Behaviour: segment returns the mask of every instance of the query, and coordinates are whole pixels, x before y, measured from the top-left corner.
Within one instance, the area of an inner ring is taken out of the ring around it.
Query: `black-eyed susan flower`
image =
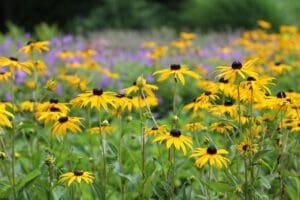
[[[72,100],[71,99],[71,103],[75,106],[77,106],[84,107],[89,106],[92,108],[96,108],[97,110],[101,110],[99,109],[102,108],[107,111],[108,111],[110,105],[114,107],[115,107],[115,104],[113,102],[115,93],[111,92],[106,92],[102,90],[104,89],[97,89],[97,88],[90,91],[80,94]]]
[[[40,103],[37,105],[37,112],[46,112],[50,110],[50,109],[54,107],[59,109],[61,111],[59,112],[68,113],[70,109],[67,105],[66,103],[60,103],[58,99],[54,99],[54,98],[46,102]]]
[[[212,166],[215,166],[219,169],[223,167],[227,167],[228,163],[230,162],[228,158],[227,158],[223,156],[228,154],[228,151],[227,151],[223,149],[218,149],[214,146],[210,146],[207,148],[196,148],[191,155],[191,157],[196,157],[195,165],[200,168],[202,168],[204,165],[208,164]]]
[[[266,29],[270,29],[271,27],[271,23],[268,22],[264,20],[258,20],[257,23],[261,28]]]
[[[31,101],[23,101],[20,105],[20,110],[22,111],[26,111],[33,112],[34,110],[34,108],[35,102]]]
[[[132,97],[126,95],[122,93],[117,93],[119,94],[116,94],[113,103],[114,101],[115,107],[116,112],[120,112],[118,111],[124,112],[126,110],[131,111],[133,107],[133,104]]]
[[[223,105],[214,105],[209,108],[209,112],[210,110],[214,115],[219,116],[228,115],[232,117],[234,117],[238,115],[238,106],[231,100],[226,100]],[[240,106],[241,111],[245,110],[243,106]]]
[[[161,74],[160,75],[160,77],[156,80],[159,81],[163,81],[170,77],[171,76],[176,82],[179,78],[179,81],[183,84],[181,85],[185,85],[185,80],[184,75],[186,75],[196,79],[199,79],[200,76],[196,73],[190,70],[184,65],[176,64],[172,64],[170,67],[170,69],[165,69],[154,72],[153,75]]]
[[[224,122],[214,122],[216,123],[212,123],[209,128],[211,131],[219,133],[229,133],[233,131],[234,129],[234,128],[231,124]]]
[[[171,131],[165,134],[161,134],[155,137],[154,141],[157,142],[166,142],[166,146],[168,149],[173,145],[176,149],[180,151],[181,149],[183,152],[185,156],[186,154],[186,146],[189,146],[187,147],[192,148],[192,140],[190,136],[186,136],[181,134],[181,131],[176,129],[172,129]]]
[[[147,106],[157,106],[158,104],[158,98],[157,100],[156,96],[150,96],[152,95],[146,96],[141,96],[139,95],[132,98],[132,100],[133,106],[137,109],[143,108]]]
[[[4,72],[5,71],[1,72],[0,73],[0,82],[5,82],[9,80],[12,76],[12,73],[8,71]]]
[[[128,95],[132,93],[135,93],[139,91],[139,90],[143,91],[146,95],[156,96],[154,94],[154,90],[158,90],[158,87],[154,85],[148,84],[146,80],[141,76],[139,76],[135,82],[134,82],[132,86],[129,87],[124,89],[125,93]]]
[[[269,65],[269,69],[272,74],[276,76],[281,75],[292,70],[292,66],[289,65],[282,62],[276,62],[274,63],[273,63]]]
[[[52,135],[63,136],[67,134],[67,132],[81,132],[81,130],[80,126],[82,125],[80,121],[80,118],[76,117],[64,116],[60,117],[59,117],[52,127],[51,130]]]
[[[88,184],[92,184],[93,183],[95,178],[94,177],[92,173],[79,170],[74,170],[76,171],[70,172],[65,173],[60,176],[59,183],[67,183],[68,186],[71,186],[72,183],[76,181],[76,182],[80,184],[82,180]]]
[[[42,41],[36,42],[31,41],[27,42],[27,44],[19,49],[20,52],[24,52],[27,55],[29,55],[35,50],[40,53],[44,52],[42,51],[47,51],[51,50],[49,48],[49,41]]]
[[[53,106],[52,105],[49,109],[49,110],[36,113],[36,116],[39,121],[44,121],[46,124],[57,121],[58,118],[59,120],[59,118],[67,115],[67,112],[65,112],[61,111],[59,107]]]
[[[104,120],[101,124],[96,127],[89,128],[88,131],[89,133],[93,134],[97,133],[96,134],[102,133],[100,134],[105,134],[109,133],[109,134],[113,132],[114,131],[114,127],[106,120]]]
[[[46,89],[53,92],[57,89],[58,84],[55,80],[51,79],[48,79],[45,86]]]
[[[0,126],[5,126],[11,128],[12,128],[12,125],[10,119],[9,121],[9,117],[12,118],[14,118],[14,115],[8,111],[6,109],[5,105],[1,104],[0,105]]]
[[[145,129],[145,133],[146,135],[155,136],[162,134],[168,134],[169,131],[168,130],[166,126],[167,125],[162,125],[158,126],[154,126],[151,128],[147,128]]]
[[[256,153],[257,151],[257,144],[252,144],[254,143],[250,140],[248,139],[244,139],[246,140],[243,140],[240,144],[236,146],[236,149],[242,154],[252,153]]]
[[[10,58],[4,57],[0,57],[0,66],[2,67],[9,66],[11,72],[13,73],[17,70],[19,70],[23,71],[28,74],[31,74],[32,63],[30,62],[22,62],[17,59],[18,58],[12,57],[8,57]]]
[[[238,61],[234,61],[231,66],[221,66],[217,67],[218,77],[219,78],[224,78],[225,80],[229,80],[230,82],[234,82],[238,76],[239,76],[244,79],[247,77],[245,76],[257,77],[258,74],[257,73],[254,68],[258,61],[257,57],[256,59],[253,59],[249,60],[243,64],[242,63]]]
[[[185,129],[189,131],[196,131],[200,130],[205,129],[205,126],[200,122],[193,122],[189,123],[185,125]]]

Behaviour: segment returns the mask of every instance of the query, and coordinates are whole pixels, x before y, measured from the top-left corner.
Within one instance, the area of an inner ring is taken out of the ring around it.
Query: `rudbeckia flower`
[[[243,64],[242,63],[238,61],[234,61],[231,66],[221,66],[217,67],[218,76],[216,77],[221,78],[225,78],[223,79],[228,80],[232,83],[235,81],[238,76],[242,76],[240,77],[244,79],[247,77],[245,76],[257,77],[257,72],[256,72],[254,67],[257,63],[258,62],[258,58],[254,59],[249,60]]]
[[[146,93],[144,94],[147,95],[155,96],[153,91],[156,90],[158,90],[158,87],[154,85],[148,84],[146,80],[141,76],[137,78],[137,79],[133,84],[133,85],[129,87],[124,89],[125,93],[128,95],[132,93],[135,93],[141,90]]]
[[[169,149],[172,145],[178,150],[182,150],[185,156],[186,154],[186,146],[189,146],[187,147],[192,148],[192,140],[190,136],[186,136],[182,135],[180,130],[172,129],[169,133],[161,134],[155,137],[154,141],[157,142],[166,142],[166,147]]]
[[[19,49],[20,52],[24,52],[27,55],[29,55],[35,50],[40,53],[44,52],[42,51],[47,51],[51,50],[49,48],[49,43],[48,41],[44,41],[36,42],[28,41],[26,45]]]
[[[0,104],[0,126],[5,126],[11,128],[12,128],[12,125],[8,117],[14,118],[14,115],[6,110],[5,107],[5,105],[4,104]]]
[[[145,130],[145,134],[148,135],[156,136],[162,134],[167,134],[168,132],[167,127],[164,125],[160,125],[162,126],[154,126],[151,128],[146,128]]]
[[[242,154],[252,153],[256,153],[257,151],[257,145],[252,143],[251,140],[247,139],[243,140],[239,145],[237,145],[236,149]]]
[[[89,128],[88,131],[89,132],[92,134],[100,134],[98,133],[104,134],[109,133],[109,134],[113,132],[114,128],[107,120],[105,120],[100,124],[102,125],[99,125],[96,127]]]
[[[88,184],[92,184],[93,183],[95,178],[94,177],[92,173],[79,170],[74,170],[76,171],[70,172],[65,173],[60,176],[59,183],[63,183],[67,182],[67,185],[70,186],[75,181],[80,184],[82,180]]]
[[[234,117],[238,115],[238,106],[234,104],[232,100],[226,100],[223,105],[214,105],[209,108],[209,112],[210,110],[214,115],[218,116],[222,116],[227,114],[228,115],[232,117]],[[242,112],[244,109],[244,108],[241,104],[241,106],[240,107]]]
[[[212,166],[214,165],[215,166],[219,169],[223,167],[227,167],[228,163],[230,162],[229,159],[223,156],[224,155],[228,154],[228,151],[227,151],[223,149],[218,149],[214,146],[209,146],[207,149],[203,148],[196,148],[191,155],[191,157],[197,157],[197,160],[195,161],[195,165],[200,168],[201,168],[207,163]]]
[[[72,100],[71,101],[72,104],[76,106],[84,107],[89,106],[92,108],[97,108],[95,109],[100,110],[100,108],[104,108],[105,111],[108,111],[109,104],[110,105],[114,107],[115,107],[115,104],[113,103],[114,99],[114,93],[112,92],[104,92],[103,89],[97,89],[97,88],[90,91],[80,94]]]
[[[234,129],[235,128],[231,125],[227,123],[223,122],[216,122],[212,124],[211,124],[209,129],[212,131],[220,133],[227,133],[225,132],[229,133],[233,131]]]
[[[31,101],[25,101],[21,103],[20,106],[20,110],[22,111],[26,111],[33,112],[34,110],[34,106],[35,102]]]
[[[66,115],[67,113],[67,112],[65,113],[61,111],[59,107],[51,106],[48,111],[38,112],[36,115],[38,120],[43,121],[47,124],[51,122],[53,122],[57,121],[57,119]]]
[[[119,111],[124,112],[126,110],[131,111],[133,107],[133,104],[132,97],[130,97],[124,94],[120,93],[118,94],[116,94],[113,103],[114,101],[115,107],[115,109],[118,114]]]
[[[143,97],[139,95],[140,96],[136,96],[132,98],[132,102],[135,108],[138,109],[146,107],[147,105],[150,106],[157,106],[158,104],[158,99],[154,96],[149,96],[151,95],[144,97]]]
[[[67,132],[81,132],[81,128],[79,126],[81,125],[80,118],[76,117],[65,116],[58,118],[58,119],[52,127],[51,131],[52,135],[54,135],[63,136],[67,134]]]
[[[205,128],[201,122],[193,122],[189,123],[185,125],[185,129],[191,131],[195,131],[203,129],[205,129]]]
[[[0,72],[0,82],[4,82],[9,80],[12,76],[12,73],[10,72]]]
[[[176,82],[179,78],[179,81],[183,84],[181,85],[185,85],[185,80],[184,75],[186,75],[196,79],[199,79],[200,76],[196,73],[190,70],[184,65],[176,64],[172,64],[170,67],[170,69],[165,69],[154,72],[153,75],[161,74],[157,81],[163,81],[170,77],[171,76]]]
[[[38,114],[40,112],[46,112],[50,110],[50,109],[54,107],[59,109],[59,111],[64,113],[68,113],[70,109],[66,104],[67,103],[62,103],[57,99],[50,99],[50,100],[46,102],[40,103],[37,105],[37,110]]]
[[[12,57],[8,57],[10,58],[4,57],[0,57],[0,66],[5,67],[5,66],[9,66],[11,72],[13,73],[17,70],[19,70],[23,71],[28,74],[31,74],[32,63],[30,62],[22,62],[17,59],[18,58]]]

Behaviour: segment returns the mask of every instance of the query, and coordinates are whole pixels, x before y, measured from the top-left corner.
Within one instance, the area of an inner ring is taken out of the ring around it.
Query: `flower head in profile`
[[[234,127],[228,123],[224,122],[214,122],[216,123],[212,123],[209,128],[212,131],[219,133],[229,133],[233,131],[234,129]]]
[[[51,50],[49,48],[49,41],[41,41],[37,42],[29,41],[26,45],[20,48],[19,51],[25,53],[27,55],[33,54],[32,53],[33,51],[37,51],[38,53],[42,53],[43,51],[47,51]]]
[[[185,156],[186,154],[186,146],[189,146],[187,147],[192,148],[192,140],[190,136],[188,136],[182,135],[181,131],[176,129],[173,129],[167,133],[156,136],[154,140],[156,142],[166,142],[166,147],[169,149],[172,145],[178,150],[182,150]]]
[[[163,134],[167,134],[168,133],[168,129],[167,129],[166,125],[163,125],[159,126],[154,126],[151,128],[146,128],[145,130],[145,134],[148,135],[155,136]]]
[[[0,126],[5,126],[11,128],[12,128],[12,125],[10,119],[9,121],[9,117],[12,118],[14,118],[14,115],[8,111],[7,112],[5,104],[0,104]]]
[[[12,73],[9,71],[4,71],[0,72],[0,82],[8,82],[6,81],[10,80],[11,76],[12,78]]]
[[[80,184],[82,180],[83,181],[88,184],[92,184],[93,183],[95,178],[94,177],[92,173],[79,170],[74,170],[76,171],[70,172],[65,173],[60,176],[59,183],[67,183],[68,186],[72,186],[70,185],[74,182],[76,182]]]
[[[148,84],[146,80],[141,76],[139,76],[136,81],[134,81],[133,85],[129,87],[124,89],[125,93],[128,95],[132,93],[137,93],[135,92],[141,91],[145,93],[145,95],[148,95],[155,96],[154,94],[154,90],[158,90],[158,87],[154,85]]]
[[[113,103],[115,94],[112,92],[106,92],[101,89],[95,88],[94,90],[88,91],[84,93],[80,94],[72,100],[71,101],[72,104],[76,106],[84,107],[89,106],[92,108],[97,108],[95,109],[100,110],[100,108],[102,108],[106,111],[108,111],[110,105],[114,107],[115,107],[115,104]]]
[[[199,79],[200,77],[197,73],[190,70],[184,65],[176,64],[172,64],[170,67],[170,69],[165,69],[154,72],[153,75],[157,75],[160,74],[160,76],[158,79],[158,81],[163,81],[170,77],[171,76],[176,82],[179,78],[179,81],[183,84],[181,85],[185,85],[185,79],[184,75],[190,76],[191,77],[195,79]]]
[[[114,131],[114,127],[106,120],[104,120],[101,124],[95,127],[89,128],[88,131],[89,133],[93,134],[97,133],[95,134],[101,134],[99,133],[104,134],[109,133],[109,134],[113,132]]]
[[[0,65],[1,67],[5,67],[8,66],[11,72],[12,73],[13,73],[17,70],[19,70],[23,71],[28,74],[31,74],[32,63],[30,62],[23,62],[18,60],[18,58],[12,57],[0,57]]]
[[[261,28],[266,29],[270,29],[271,27],[271,23],[268,22],[264,20],[258,20],[257,23]]]
[[[64,116],[60,117],[59,117],[52,127],[51,131],[52,135],[63,136],[67,134],[69,132],[81,132],[81,130],[80,126],[82,125],[80,121],[80,118],[76,117]]]
[[[200,168],[201,168],[205,165],[208,164],[212,166],[216,166],[219,169],[223,167],[227,167],[228,163],[229,163],[229,159],[223,156],[228,154],[228,151],[227,151],[223,149],[218,149],[214,146],[210,146],[207,148],[196,148],[191,155],[191,157],[196,157],[195,165]]]
[[[234,61],[231,66],[221,66],[217,67],[218,76],[216,77],[221,78],[225,78],[223,79],[228,80],[232,83],[235,81],[238,76],[239,76],[243,79],[245,79],[247,75],[255,78],[258,75],[254,68],[256,64],[257,64],[259,59],[257,58],[246,61],[243,65],[242,63],[238,61]]]

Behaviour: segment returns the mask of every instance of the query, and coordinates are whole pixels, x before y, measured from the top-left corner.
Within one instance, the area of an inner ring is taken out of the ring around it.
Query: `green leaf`
[[[12,190],[11,186],[8,181],[2,180],[4,181],[0,181],[0,197],[3,198],[9,198],[10,193],[11,195],[11,190]]]
[[[260,182],[260,184],[267,189],[270,189],[271,187],[269,180],[263,176],[260,176],[260,180],[259,178]]]
[[[35,179],[39,176],[41,175],[41,173],[39,169],[36,169],[34,170],[21,179],[20,180],[17,184],[17,190],[20,192]]]
[[[233,187],[227,183],[217,182],[209,181],[205,183],[207,186],[216,192],[229,192],[233,190]]]
[[[254,155],[253,160],[252,160],[254,164],[258,159],[259,159],[265,154],[270,151],[269,149],[266,149],[262,150],[258,152]]]

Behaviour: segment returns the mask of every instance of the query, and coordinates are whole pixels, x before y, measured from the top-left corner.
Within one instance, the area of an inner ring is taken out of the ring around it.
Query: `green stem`
[[[104,200],[106,199],[106,186],[107,182],[106,173],[106,158],[105,151],[104,136],[102,135],[101,124],[102,123],[101,120],[101,114],[100,109],[98,114],[99,126],[99,140],[100,144],[102,163],[102,180],[103,190],[103,194]]]
[[[144,199],[144,195],[145,177],[145,171],[144,173],[145,165],[145,141],[144,124],[144,119],[142,111],[141,101],[141,97],[143,97],[143,94],[141,88],[139,91],[139,110],[140,120],[141,138],[141,167],[142,183],[141,198],[142,200]]]

